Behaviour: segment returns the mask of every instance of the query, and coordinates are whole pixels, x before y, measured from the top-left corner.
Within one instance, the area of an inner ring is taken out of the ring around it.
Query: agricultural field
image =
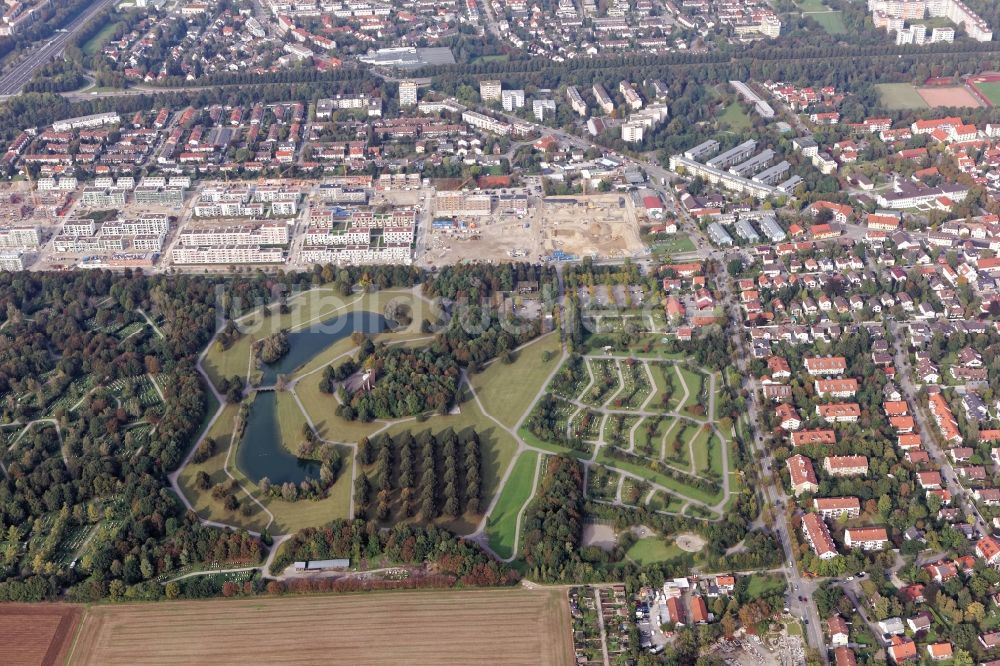
[[[79,607],[63,604],[7,604],[0,605],[0,637],[4,637],[0,652],[3,662],[7,664],[38,664],[42,666],[56,666],[64,663],[81,615]]]
[[[157,663],[244,663],[249,645],[265,646],[270,660],[303,663],[328,663],[334,654],[340,663],[419,663],[458,664],[495,662],[500,654],[505,664],[567,665],[573,663],[569,613],[564,590],[499,590],[427,591],[345,595],[96,606],[87,610],[69,660],[69,664],[112,666]],[[389,623],[379,622],[372,618],[385,618]]]

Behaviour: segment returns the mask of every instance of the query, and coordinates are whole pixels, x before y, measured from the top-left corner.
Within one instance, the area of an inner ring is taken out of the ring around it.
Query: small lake
[[[298,483],[309,477],[319,479],[319,465],[314,461],[296,457],[282,443],[277,411],[277,394],[273,391],[260,391],[250,408],[244,433],[237,452],[236,466],[255,483],[265,476],[274,484],[289,482]],[[334,343],[358,331],[368,334],[380,333],[394,324],[380,314],[367,311],[358,311],[336,317],[289,334],[289,352],[275,364],[260,364],[263,374],[262,385],[272,385],[280,374],[289,374],[310,361]],[[332,395],[330,409],[335,409]]]
[[[292,454],[282,444],[277,412],[277,394],[273,391],[263,391],[258,393],[250,409],[243,437],[237,450],[236,463],[240,470],[255,483],[265,476],[274,484],[281,484],[287,482],[299,483],[308,477],[319,478],[319,465],[315,461],[299,458]]]
[[[380,333],[390,327],[391,323],[379,313],[367,311],[355,311],[318,323],[309,325],[305,328],[288,334],[289,352],[274,364],[260,363],[262,374],[261,386],[273,385],[279,375],[287,375],[306,364],[332,344],[358,331],[368,334]]]

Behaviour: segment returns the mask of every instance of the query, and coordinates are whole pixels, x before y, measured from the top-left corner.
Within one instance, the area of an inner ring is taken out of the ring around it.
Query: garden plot
[[[664,437],[674,424],[674,419],[666,416],[644,417],[635,434],[635,450],[650,457],[662,457]]]
[[[591,498],[608,501],[614,501],[616,497],[620,474],[601,465],[593,465],[589,471],[587,487],[587,495]]]
[[[124,399],[134,397],[138,398],[141,405],[145,407],[156,405],[161,402],[160,395],[150,375],[143,375],[138,377],[122,378],[116,380],[109,385],[110,393],[117,398]]]
[[[594,380],[592,385],[581,398],[583,402],[596,406],[601,406],[621,388],[618,374],[617,365],[613,360],[593,360],[588,360],[589,368]]]
[[[626,504],[637,506],[643,504],[651,489],[650,483],[643,481],[634,479],[630,477],[626,477],[622,484],[621,497],[621,501]]]
[[[641,419],[640,417],[621,414],[609,414],[605,421],[603,437],[605,443],[625,449],[629,449],[629,434],[631,430]]]
[[[603,416],[599,413],[588,409],[582,409],[573,418],[570,425],[570,433],[572,437],[588,441],[593,441],[598,439],[600,435],[600,429]]]
[[[123,341],[137,334],[145,328],[147,324],[143,322],[134,322],[115,332],[117,337]]]
[[[651,394],[652,390],[644,364],[634,359],[628,359],[618,364],[624,384],[611,400],[610,406],[616,409],[640,409]]]

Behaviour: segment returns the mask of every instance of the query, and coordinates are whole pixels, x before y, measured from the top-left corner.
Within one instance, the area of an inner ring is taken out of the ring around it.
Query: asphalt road
[[[30,51],[18,62],[13,65],[11,69],[0,76],[0,96],[10,96],[20,93],[25,84],[31,80],[37,70],[52,60],[60,56],[71,38],[95,15],[112,4],[112,0],[97,0],[99,1],[87,8],[70,23],[64,27],[65,32],[58,32],[45,43],[31,47]]]

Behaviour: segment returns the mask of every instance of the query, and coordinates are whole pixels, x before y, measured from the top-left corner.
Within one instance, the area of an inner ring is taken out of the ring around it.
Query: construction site
[[[439,210],[432,227],[421,230],[422,243],[418,243],[418,263],[427,266],[474,261],[498,262],[515,260],[538,261],[571,261],[589,257],[603,260],[642,256],[646,250],[640,239],[637,216],[631,196],[616,194],[603,194],[566,197],[528,197],[527,212],[514,212],[496,207],[489,216],[458,216],[442,217]]]
[[[543,241],[543,254],[558,259],[573,259],[587,257],[604,260],[640,256],[646,251],[640,239],[638,219],[631,196],[616,194],[567,197],[551,197],[541,200],[538,215],[541,222]]]

